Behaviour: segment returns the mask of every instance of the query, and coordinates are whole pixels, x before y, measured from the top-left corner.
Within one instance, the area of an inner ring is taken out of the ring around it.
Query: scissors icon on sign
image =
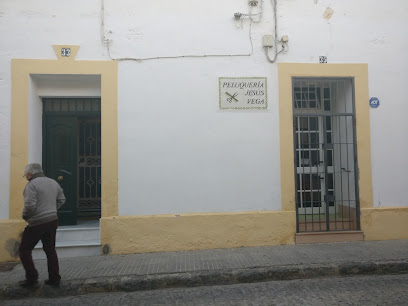
[[[230,104],[234,99],[236,103],[237,101],[238,103],[238,99],[236,98],[238,95],[238,93],[234,93],[232,96],[230,93],[226,92],[226,94],[231,98],[227,98],[227,100]]]

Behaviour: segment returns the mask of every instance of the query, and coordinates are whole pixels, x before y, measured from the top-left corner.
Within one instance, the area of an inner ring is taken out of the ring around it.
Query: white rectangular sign
[[[219,109],[267,109],[267,77],[219,77]]]

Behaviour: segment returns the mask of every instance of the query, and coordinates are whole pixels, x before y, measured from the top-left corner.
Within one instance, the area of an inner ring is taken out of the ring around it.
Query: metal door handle
[[[58,176],[57,180],[60,181],[64,180],[63,179],[63,176]]]

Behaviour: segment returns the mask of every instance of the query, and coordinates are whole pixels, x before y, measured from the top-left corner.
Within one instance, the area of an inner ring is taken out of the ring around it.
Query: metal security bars
[[[352,78],[292,78],[293,108],[295,182],[297,221],[297,232],[332,231],[356,230],[360,228],[359,217],[357,155],[355,128],[354,95],[354,86]]]
[[[81,112],[81,113],[85,112],[100,113],[101,109],[101,102],[100,98],[74,98],[76,99],[70,98],[43,98],[43,105],[44,113],[72,113]]]
[[[79,121],[78,157],[78,213],[85,213],[89,212],[100,211],[101,207],[101,123],[100,119],[84,119]]]

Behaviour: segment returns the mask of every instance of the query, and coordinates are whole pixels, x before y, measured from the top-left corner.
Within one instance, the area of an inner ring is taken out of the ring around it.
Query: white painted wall
[[[269,110],[261,111],[219,111],[218,106],[218,77],[229,71],[228,76],[239,76],[245,60],[235,61],[236,69],[231,69],[230,64],[222,59],[214,59],[207,61],[192,59],[186,59],[175,61],[120,64],[119,109],[119,214],[147,214],[219,211],[280,210],[280,177],[278,109],[276,91],[269,90],[271,105]],[[269,66],[263,65],[249,75],[262,76],[276,74]]]
[[[120,214],[142,214],[270,209],[280,209],[280,181],[277,65],[267,62],[261,44],[263,34],[273,34],[273,15],[270,1],[264,1],[264,14],[261,23],[252,24],[253,55],[248,56],[165,59],[155,59],[140,62],[124,61],[119,64],[119,206]],[[319,55],[327,55],[329,63],[369,63],[369,94],[380,99],[380,108],[370,110],[374,201],[375,206],[406,206],[405,190],[408,185],[406,157],[408,153],[406,116],[408,105],[405,101],[408,61],[405,51],[408,47],[408,2],[404,0],[379,1],[374,4],[368,0],[278,0],[278,32],[289,36],[289,51],[278,58],[278,62],[296,62],[317,63]],[[105,37],[110,40],[110,55],[115,58],[144,58],[186,55],[237,54],[251,54],[251,43],[248,36],[249,22],[244,20],[242,29],[237,29],[233,16],[234,12],[248,13],[247,0],[201,1],[175,0],[140,1],[128,0],[119,1],[105,0]],[[0,45],[0,160],[2,174],[0,178],[0,218],[8,218],[10,147],[11,58],[56,59],[52,44],[70,44],[81,45],[76,59],[83,60],[109,59],[108,51],[101,39],[101,1],[86,1],[74,0],[66,3],[44,0],[39,2],[4,0],[0,2],[0,39],[5,43]],[[218,80],[219,76],[268,76],[268,111],[218,111]],[[334,11],[330,20],[322,17],[328,6]],[[30,154],[38,155],[38,150],[30,139]]]
[[[101,75],[33,75],[31,77],[36,85],[35,95],[39,97],[101,97]]]

